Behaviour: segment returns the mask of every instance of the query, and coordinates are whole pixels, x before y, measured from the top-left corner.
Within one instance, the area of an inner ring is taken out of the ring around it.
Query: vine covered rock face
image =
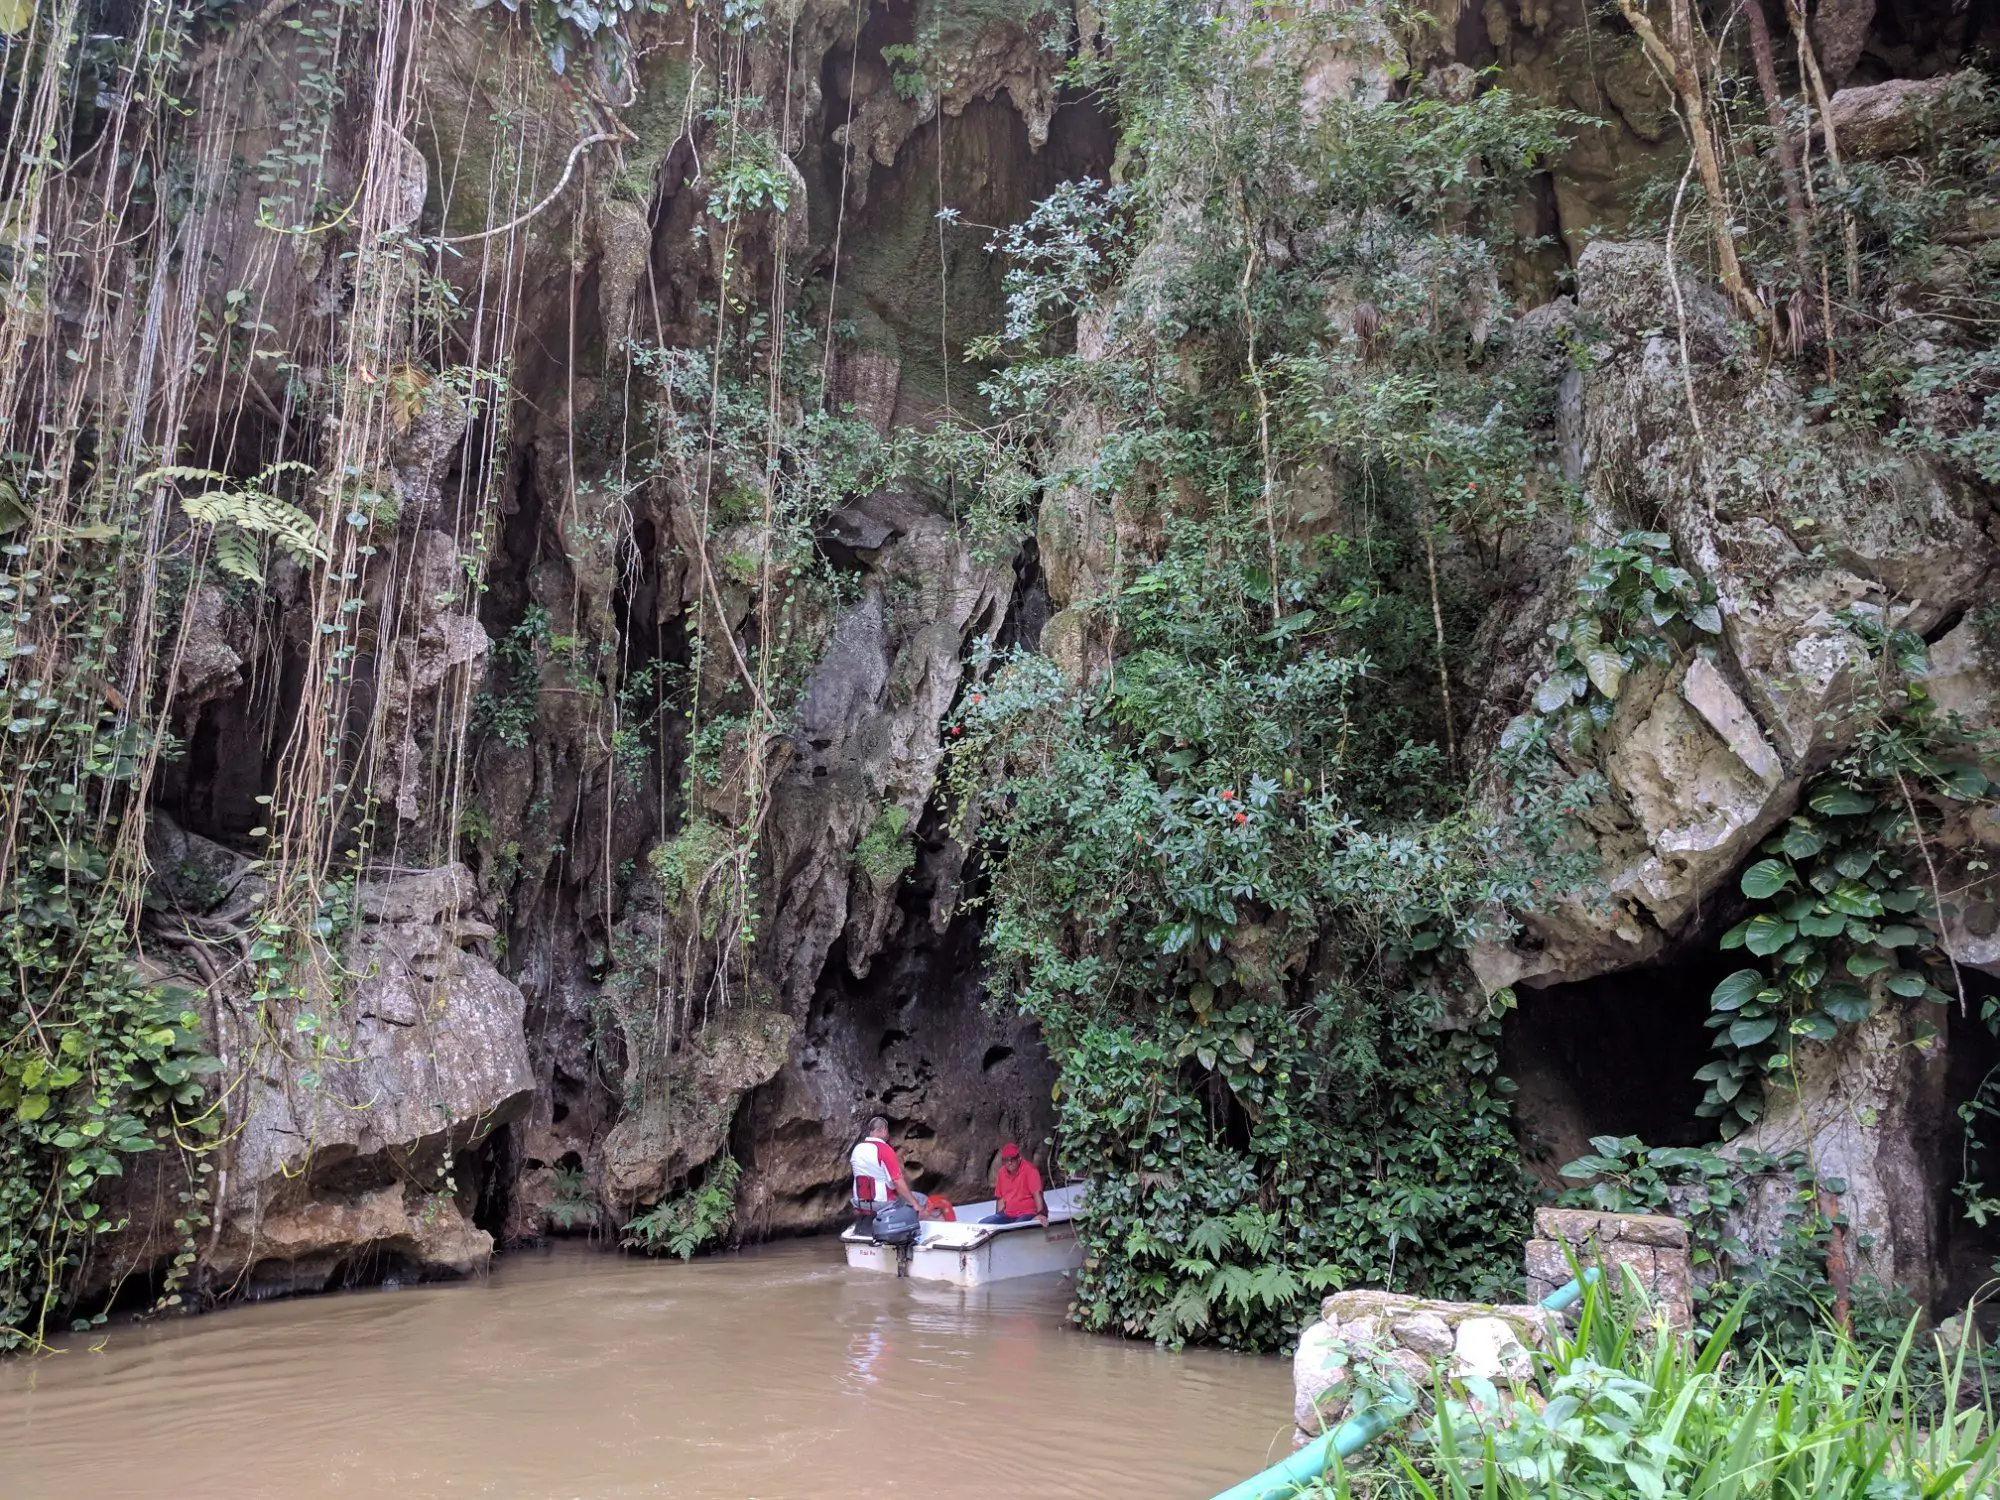
[[[1921,1282],[1943,1185],[1915,1148],[1945,1113],[1940,995],[1976,1020],[1992,953],[1993,519],[1991,98],[1943,40],[1905,36],[1917,77],[1885,77],[1866,14],[1773,49],[1747,18],[1491,7],[1449,36],[1404,7],[1196,0],[414,7],[397,0],[125,7],[27,6],[0,34],[0,896],[0,1341],[25,1344],[149,1277],[166,1307],[327,1282],[355,1265],[455,1274],[504,1241],[616,1227],[647,1252],[826,1226],[838,1215],[850,1132],[879,1109],[923,1186],[973,1194],[1003,1138],[1096,1182],[1079,1318],[1137,1336],[1282,1345],[1324,1288],[1369,1281],[1432,1295],[1507,1296],[1529,1205],[1500,1036],[1517,990],[1737,950],[1712,1004],[1701,1116],[1743,1152],[1817,1150],[1883,1272]],[[1776,125],[1745,125],[1713,81],[1749,69]]]

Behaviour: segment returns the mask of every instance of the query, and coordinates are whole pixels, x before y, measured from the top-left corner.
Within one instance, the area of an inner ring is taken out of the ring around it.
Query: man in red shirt
[[[1010,1142],[1002,1146],[994,1180],[997,1211],[980,1221],[984,1224],[1009,1224],[1033,1221],[1046,1226],[1048,1219],[1041,1177],[1033,1164],[1023,1158],[1018,1145]]]

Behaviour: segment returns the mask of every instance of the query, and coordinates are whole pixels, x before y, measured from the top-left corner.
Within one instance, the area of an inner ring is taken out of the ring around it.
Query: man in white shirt
[[[878,1114],[867,1121],[865,1137],[849,1152],[852,1175],[851,1201],[858,1213],[871,1216],[896,1197],[920,1212],[923,1204],[907,1185],[899,1158],[887,1141],[888,1121]]]

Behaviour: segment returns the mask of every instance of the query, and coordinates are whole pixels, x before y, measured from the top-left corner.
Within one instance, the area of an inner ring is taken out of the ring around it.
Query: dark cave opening
[[[1739,965],[1736,955],[1706,947],[1660,965],[1539,989],[1521,988],[1518,1007],[1503,1025],[1502,1067],[1518,1086],[1516,1124],[1528,1168],[1543,1185],[1556,1189],[1570,1185],[1558,1175],[1561,1166],[1588,1152],[1591,1136],[1636,1136],[1650,1146],[1692,1146],[1715,1140],[1715,1125],[1695,1114],[1705,1089],[1694,1073],[1712,1059],[1708,1001],[1715,984]]]
[[[1986,1199],[2000,1198],[2000,1038],[1981,1016],[1986,1005],[2000,999],[2000,979],[1973,969],[1960,969],[1967,1004],[1939,1007],[1946,1048],[1944,1129],[1940,1133],[1937,1177],[1941,1199],[1938,1249],[1940,1306],[1954,1311],[2000,1274],[2000,1216],[1983,1213],[1985,1224],[1974,1222],[1958,1189],[1961,1182],[1977,1183],[1976,1196]]]

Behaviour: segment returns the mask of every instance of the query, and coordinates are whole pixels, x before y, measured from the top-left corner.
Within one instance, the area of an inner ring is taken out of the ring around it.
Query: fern
[[[250,537],[232,528],[218,530],[214,540],[213,556],[217,564],[224,572],[257,585],[264,583],[263,560],[260,549]]]
[[[182,511],[191,522],[212,527],[215,562],[223,571],[258,585],[264,581],[264,539],[273,539],[303,566],[310,561],[324,561],[327,555],[316,519],[270,491],[275,478],[287,472],[313,473],[310,466],[295,460],[270,464],[251,480],[240,484],[218,471],[185,466],[165,466],[148,472],[136,482],[141,489],[164,483],[220,486],[181,499]]]

